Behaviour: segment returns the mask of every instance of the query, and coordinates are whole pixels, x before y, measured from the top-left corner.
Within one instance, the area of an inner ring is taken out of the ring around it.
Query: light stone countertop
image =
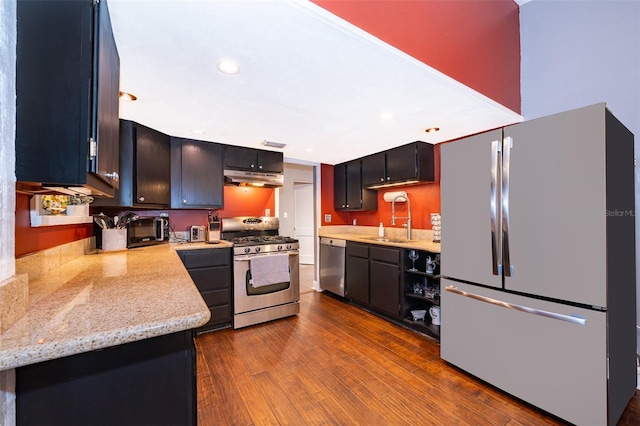
[[[188,244],[166,244],[113,252],[105,252],[80,256],[28,283],[28,308],[25,314],[0,335],[0,371],[71,355],[199,327],[209,320],[210,312],[182,263],[176,251],[203,248],[225,248],[233,246],[227,243],[215,244],[192,243]]]
[[[333,226],[324,226],[319,228],[318,237],[326,237],[362,243],[389,246],[408,249],[412,249],[428,251],[432,253],[441,253],[440,244],[432,241],[433,235],[432,230],[426,230],[416,229],[412,230],[412,239],[409,241],[379,241],[374,238],[378,238],[378,227],[370,226],[337,225]],[[406,229],[402,229],[387,227],[385,230],[385,238],[402,240],[406,238]]]

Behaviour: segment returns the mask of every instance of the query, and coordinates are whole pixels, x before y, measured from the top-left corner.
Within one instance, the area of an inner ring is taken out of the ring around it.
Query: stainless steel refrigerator
[[[634,152],[633,135],[601,104],[516,124],[445,144],[441,148],[441,213],[442,217],[441,294],[441,358],[499,388],[550,413],[575,424],[600,425],[616,423],[636,388]]]

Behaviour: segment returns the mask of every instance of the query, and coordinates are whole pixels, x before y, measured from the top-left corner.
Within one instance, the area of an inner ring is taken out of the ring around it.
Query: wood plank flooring
[[[490,386],[449,365],[439,358],[439,345],[429,338],[390,323],[362,310],[322,293],[310,292],[301,295],[301,313],[297,316],[237,330],[228,329],[201,335],[196,339],[198,378],[198,425],[508,425],[559,425],[561,421]],[[619,425],[640,425],[640,391],[636,392]]]

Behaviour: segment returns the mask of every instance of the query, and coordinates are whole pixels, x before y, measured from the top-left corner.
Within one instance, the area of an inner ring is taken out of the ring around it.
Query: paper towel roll
[[[392,192],[388,192],[384,193],[384,201],[389,202],[391,202],[395,200],[397,202],[406,202],[407,200],[407,195],[405,191],[396,191]],[[395,199],[397,198],[395,197],[401,197],[399,198]]]

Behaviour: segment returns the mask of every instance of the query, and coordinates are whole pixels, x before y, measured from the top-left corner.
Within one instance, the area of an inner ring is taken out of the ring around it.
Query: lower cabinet
[[[196,363],[195,348],[192,330],[180,332],[152,338],[17,368],[16,373],[16,425],[197,425]]]
[[[348,240],[346,252],[346,297],[349,299],[383,314],[399,319],[401,313],[400,294],[400,267],[401,249],[349,242]]]
[[[345,282],[345,296],[349,299],[368,305],[370,293],[369,288],[369,246],[365,244],[355,243],[347,241],[346,251]]]
[[[345,275],[346,298],[352,302],[394,321],[439,340],[440,336],[440,284],[439,271],[440,255],[426,251],[405,249],[347,241]],[[424,311],[424,317],[414,320],[412,311]]]
[[[373,309],[389,315],[397,319],[401,318],[401,306],[400,302],[401,276],[400,272],[401,250],[394,248],[375,246],[370,246],[369,270],[370,280],[370,304]]]
[[[197,334],[214,330],[231,327],[233,315],[231,301],[232,266],[232,253],[230,248],[209,249],[180,250],[178,253],[186,268],[211,312],[211,320],[196,330]]]

